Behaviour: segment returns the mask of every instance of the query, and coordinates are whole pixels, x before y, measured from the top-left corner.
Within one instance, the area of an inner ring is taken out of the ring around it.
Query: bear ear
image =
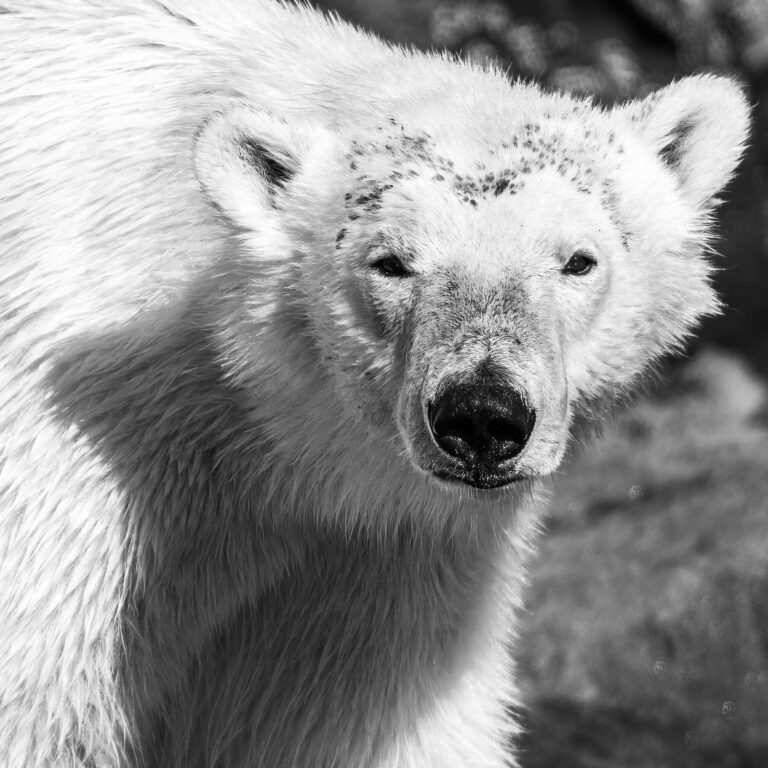
[[[254,229],[264,222],[264,217],[278,208],[281,197],[289,187],[294,178],[330,140],[330,133],[320,126],[309,125],[293,126],[267,113],[244,106],[235,106],[228,110],[211,116],[204,122],[195,139],[194,150],[194,167],[196,176],[209,201],[236,224],[248,229]]]
[[[714,76],[695,76],[685,78],[662,89],[641,100],[617,108],[616,112],[629,122],[631,128],[673,174],[683,195],[697,208],[709,209],[717,202],[716,195],[730,179],[744,151],[749,127],[750,109],[742,89],[733,81],[727,78]]]

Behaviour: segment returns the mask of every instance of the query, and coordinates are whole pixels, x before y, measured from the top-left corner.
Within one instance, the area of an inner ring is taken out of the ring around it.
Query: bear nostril
[[[487,429],[490,436],[497,441],[502,442],[525,443],[527,436],[524,428],[519,424],[504,418],[492,418],[487,425]]]
[[[483,384],[462,384],[447,389],[439,399],[429,407],[429,425],[437,445],[446,453],[471,466],[480,465],[496,465],[519,454],[523,449],[532,432],[535,421],[535,412],[517,391],[509,387]]]
[[[438,409],[438,411],[432,425],[432,430],[436,437],[459,437],[465,440],[465,436],[473,434],[474,426],[471,419],[467,416],[459,414],[458,415],[446,409]]]

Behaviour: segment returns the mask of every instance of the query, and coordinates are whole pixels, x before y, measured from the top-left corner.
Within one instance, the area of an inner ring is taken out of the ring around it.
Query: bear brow
[[[388,232],[380,230],[373,235],[370,241],[369,250],[386,250],[402,258],[406,261],[412,260],[414,250],[401,233],[395,232]]]

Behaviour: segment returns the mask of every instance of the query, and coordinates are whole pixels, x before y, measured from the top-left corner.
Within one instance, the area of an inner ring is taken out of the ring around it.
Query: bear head
[[[222,343],[234,374],[274,407],[273,429],[301,432],[304,408],[329,411],[328,430],[357,457],[368,456],[361,442],[375,443],[382,464],[429,477],[437,486],[485,493],[551,472],[561,462],[574,421],[593,419],[630,388],[658,357],[680,345],[700,317],[718,310],[707,257],[712,211],[743,150],[749,111],[740,89],[727,79],[708,76],[683,79],[641,100],[606,110],[568,96],[543,94],[531,86],[511,85],[505,103],[455,94],[349,125],[285,120],[239,103],[211,117],[196,137],[195,171],[209,199],[232,230],[243,285],[228,293],[245,298],[235,308],[237,335]],[[298,391],[292,379],[299,363],[314,392]],[[305,448],[298,440],[295,452],[328,450],[328,445]]]

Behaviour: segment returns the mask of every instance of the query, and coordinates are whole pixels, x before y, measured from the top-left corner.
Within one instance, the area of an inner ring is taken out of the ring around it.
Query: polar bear
[[[6,768],[68,767],[439,768],[516,765],[507,745],[517,729],[507,712],[517,693],[507,653],[539,515],[541,479],[558,467],[575,424],[595,422],[663,354],[679,345],[702,315],[717,310],[705,257],[713,209],[742,152],[749,115],[736,84],[715,76],[684,79],[644,99],[608,111],[564,94],[546,94],[469,63],[398,49],[310,9],[263,0],[4,0],[0,21],[0,762]]]

